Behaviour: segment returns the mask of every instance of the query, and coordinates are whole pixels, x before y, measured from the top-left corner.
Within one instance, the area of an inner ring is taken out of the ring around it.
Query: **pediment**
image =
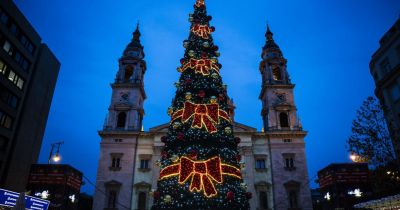
[[[139,182],[133,185],[136,187],[144,187],[151,188],[151,184],[150,184],[146,182],[142,181],[143,182]]]
[[[104,183],[106,187],[119,187],[123,184],[122,183],[115,180],[112,180]]]

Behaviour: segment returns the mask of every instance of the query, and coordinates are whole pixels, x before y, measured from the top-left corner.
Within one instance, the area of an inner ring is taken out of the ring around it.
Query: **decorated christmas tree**
[[[213,209],[245,210],[249,209],[249,201],[251,194],[246,191],[246,184],[242,181],[240,157],[238,150],[239,138],[235,138],[233,132],[233,123],[230,114],[230,106],[226,87],[223,83],[220,74],[221,65],[218,61],[219,53],[211,35],[216,29],[209,24],[212,17],[207,15],[204,0],[197,0],[194,6],[194,13],[189,18],[191,25],[189,39],[184,41],[185,53],[178,71],[182,73],[179,80],[176,84],[176,95],[168,112],[171,117],[169,132],[160,140],[165,144],[161,159],[158,164],[161,168],[160,177],[158,181],[158,189],[153,192],[154,200],[153,210],[168,209],[196,210]]]

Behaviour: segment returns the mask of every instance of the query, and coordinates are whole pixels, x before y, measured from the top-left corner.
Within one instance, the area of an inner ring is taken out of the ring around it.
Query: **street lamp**
[[[350,155],[351,162],[352,161],[353,162],[357,162],[357,155],[353,153]]]
[[[350,156],[350,160],[355,163],[364,163],[368,161],[368,159],[360,155],[355,153],[351,153]]]
[[[48,160],[48,164],[51,164],[51,160],[56,163],[60,161],[61,159],[59,152],[60,148],[60,146],[65,142],[61,141],[63,142],[59,142],[51,144],[51,149]],[[53,152],[55,147],[57,147],[57,150],[54,156],[53,157]]]

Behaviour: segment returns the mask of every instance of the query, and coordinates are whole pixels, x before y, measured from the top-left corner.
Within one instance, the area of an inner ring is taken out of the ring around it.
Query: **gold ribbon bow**
[[[215,125],[220,123],[220,117],[230,122],[230,119],[228,113],[220,109],[218,104],[195,104],[191,102],[185,101],[184,108],[179,110],[172,115],[172,121],[177,120],[175,119],[181,118],[182,122],[186,122],[193,117],[193,121],[191,126],[194,128],[201,128],[204,126],[208,132],[213,133],[217,132]]]
[[[223,182],[223,175],[233,176],[240,179],[242,178],[240,170],[236,167],[225,164],[221,164],[221,159],[217,157],[212,158],[205,161],[194,161],[186,157],[182,157],[180,160],[180,163],[169,166],[163,169],[160,173],[160,178],[161,180],[169,177],[179,175],[179,184],[183,184],[187,182],[191,178],[190,186],[189,190],[192,192],[194,191],[199,192],[203,190],[206,197],[212,197],[218,195],[213,182],[214,181],[220,184]]]

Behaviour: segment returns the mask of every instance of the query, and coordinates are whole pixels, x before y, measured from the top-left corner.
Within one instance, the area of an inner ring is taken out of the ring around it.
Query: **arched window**
[[[282,113],[279,114],[280,124],[281,127],[285,128],[289,127],[289,123],[288,116],[287,114],[282,112]]]
[[[138,210],[145,210],[146,208],[146,193],[144,192],[140,192],[138,196]]]
[[[116,208],[116,202],[117,196],[117,192],[113,190],[111,190],[110,192],[109,190],[108,199],[108,208]]]
[[[273,79],[276,80],[282,80],[281,70],[278,66],[274,66],[273,68],[272,66]]]
[[[124,80],[126,81],[130,80],[130,79],[132,76],[133,72],[133,68],[131,66],[127,66],[125,70]]]
[[[118,128],[124,128],[126,123],[126,118],[127,116],[125,112],[122,112],[118,114],[117,125]]]

